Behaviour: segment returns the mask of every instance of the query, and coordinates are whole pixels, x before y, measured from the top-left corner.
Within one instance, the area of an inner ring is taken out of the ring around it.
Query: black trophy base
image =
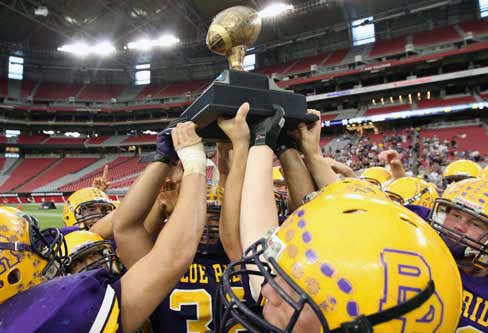
[[[306,99],[304,95],[294,93],[277,87],[274,81],[264,75],[232,70],[226,70],[182,113],[181,119],[194,121],[198,126],[198,134],[207,140],[223,141],[228,140],[217,124],[217,117],[232,118],[242,103],[249,102],[250,110],[247,119],[250,125],[274,113],[273,104],[280,105],[285,111],[285,128],[290,129],[296,128],[297,124],[301,122],[310,123],[318,120],[316,116],[307,114],[307,108]]]

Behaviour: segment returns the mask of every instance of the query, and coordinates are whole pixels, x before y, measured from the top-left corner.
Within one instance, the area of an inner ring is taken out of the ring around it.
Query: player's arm
[[[242,255],[242,251],[239,227],[241,198],[250,140],[250,132],[246,120],[247,114],[249,111],[249,103],[244,103],[239,109],[235,117],[227,120],[221,119],[218,120],[218,125],[231,140],[233,150],[230,168],[225,184],[221,215],[220,214],[219,228],[220,238],[225,251],[229,259],[232,261],[239,259]]]
[[[117,246],[118,254],[123,264],[128,268],[149,252],[153,246],[153,242],[150,235],[146,230],[143,223],[150,211],[159,193],[161,186],[169,171],[170,165],[162,162],[153,162],[148,165],[143,172],[131,186],[127,194],[115,213],[114,236]]]
[[[175,285],[190,265],[196,252],[206,220],[206,186],[205,179],[206,159],[201,140],[195,132],[195,125],[190,122],[178,124],[176,128],[172,133],[174,144],[184,168],[184,173],[179,196],[175,209],[168,222],[159,235],[151,251],[132,266],[129,270],[121,279],[122,292],[121,309],[122,328],[124,332],[130,332],[140,327],[167,294]]]
[[[144,221],[149,213],[171,168],[169,162],[176,158],[170,136],[160,132],[157,139],[155,160],[160,160],[155,162],[150,163],[132,185],[121,204],[116,210],[114,218],[114,237],[117,244],[118,252],[120,258],[123,264],[128,268],[149,252],[153,244],[152,237],[147,231],[144,226]]]
[[[314,185],[313,180],[307,168],[300,155],[300,152],[295,148],[289,148],[277,152],[283,170],[284,178],[288,186],[289,198],[289,207],[291,212],[300,206],[303,198],[308,194],[314,190]]]
[[[115,210],[114,210],[99,220],[90,227],[90,231],[97,234],[103,238],[104,239],[111,239],[113,236],[113,225]]]
[[[304,123],[299,124],[298,128],[299,146],[305,158],[305,162],[315,182],[316,186],[320,189],[329,184],[336,182],[338,178],[327,161],[323,156],[320,147],[320,135],[321,129],[320,112],[316,110],[307,110],[311,113],[316,115],[319,120],[312,124],[310,128]]]

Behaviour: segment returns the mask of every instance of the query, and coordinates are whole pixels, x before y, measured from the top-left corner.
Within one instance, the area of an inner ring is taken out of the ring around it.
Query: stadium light
[[[274,3],[269,5],[260,11],[258,13],[259,17],[262,18],[270,18],[279,16],[285,14],[285,13],[294,9],[294,7],[295,6],[282,3]]]
[[[155,47],[166,48],[172,47],[180,42],[180,38],[179,40],[175,35],[166,34],[155,40],[146,39],[146,38],[127,43],[127,48],[135,50],[146,51],[150,50]]]
[[[109,42],[100,42],[92,46],[90,46],[83,42],[78,42],[71,44],[66,44],[58,48],[57,50],[63,52],[71,53],[78,56],[85,56],[93,54],[104,56],[110,55],[116,51],[115,47]]]

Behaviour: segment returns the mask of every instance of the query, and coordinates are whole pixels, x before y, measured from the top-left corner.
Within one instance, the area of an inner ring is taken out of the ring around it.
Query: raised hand
[[[107,190],[111,183],[108,179],[108,173],[109,167],[107,163],[104,167],[104,170],[101,177],[95,177],[92,183],[92,187],[94,187],[100,189],[100,190],[105,192]]]
[[[218,120],[218,125],[231,141],[234,147],[239,144],[249,145],[250,139],[250,130],[248,125],[246,121],[246,118],[250,108],[249,103],[246,102],[241,105],[236,114],[234,118],[229,119],[221,118],[221,116]]]

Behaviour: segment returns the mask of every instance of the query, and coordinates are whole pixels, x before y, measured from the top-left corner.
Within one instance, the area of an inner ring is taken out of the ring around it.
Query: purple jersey
[[[488,332],[488,277],[475,277],[468,275],[461,271],[461,275],[463,286],[463,308],[458,326],[457,333],[465,333]]]
[[[77,226],[68,226],[70,227],[65,227],[59,228],[60,233],[64,236],[65,236],[70,233],[75,231],[79,231],[83,229],[81,229]]]
[[[426,221],[429,221],[430,209],[426,208],[426,207],[415,205],[405,205],[406,209],[407,208],[418,215],[419,216]]]
[[[87,332],[113,333],[123,331],[119,325],[120,315],[120,309],[121,289],[119,280],[114,281],[112,276],[103,269],[96,270],[53,279],[14,296],[0,305],[0,332],[44,333]]]
[[[197,254],[189,269],[182,277],[179,282],[158,307],[151,316],[151,324],[154,332],[168,333],[169,332],[181,333],[192,332],[205,332],[213,329],[212,315],[213,305],[217,291],[218,284],[229,261],[226,256]],[[244,294],[240,281],[235,281],[235,291],[237,295]]]

